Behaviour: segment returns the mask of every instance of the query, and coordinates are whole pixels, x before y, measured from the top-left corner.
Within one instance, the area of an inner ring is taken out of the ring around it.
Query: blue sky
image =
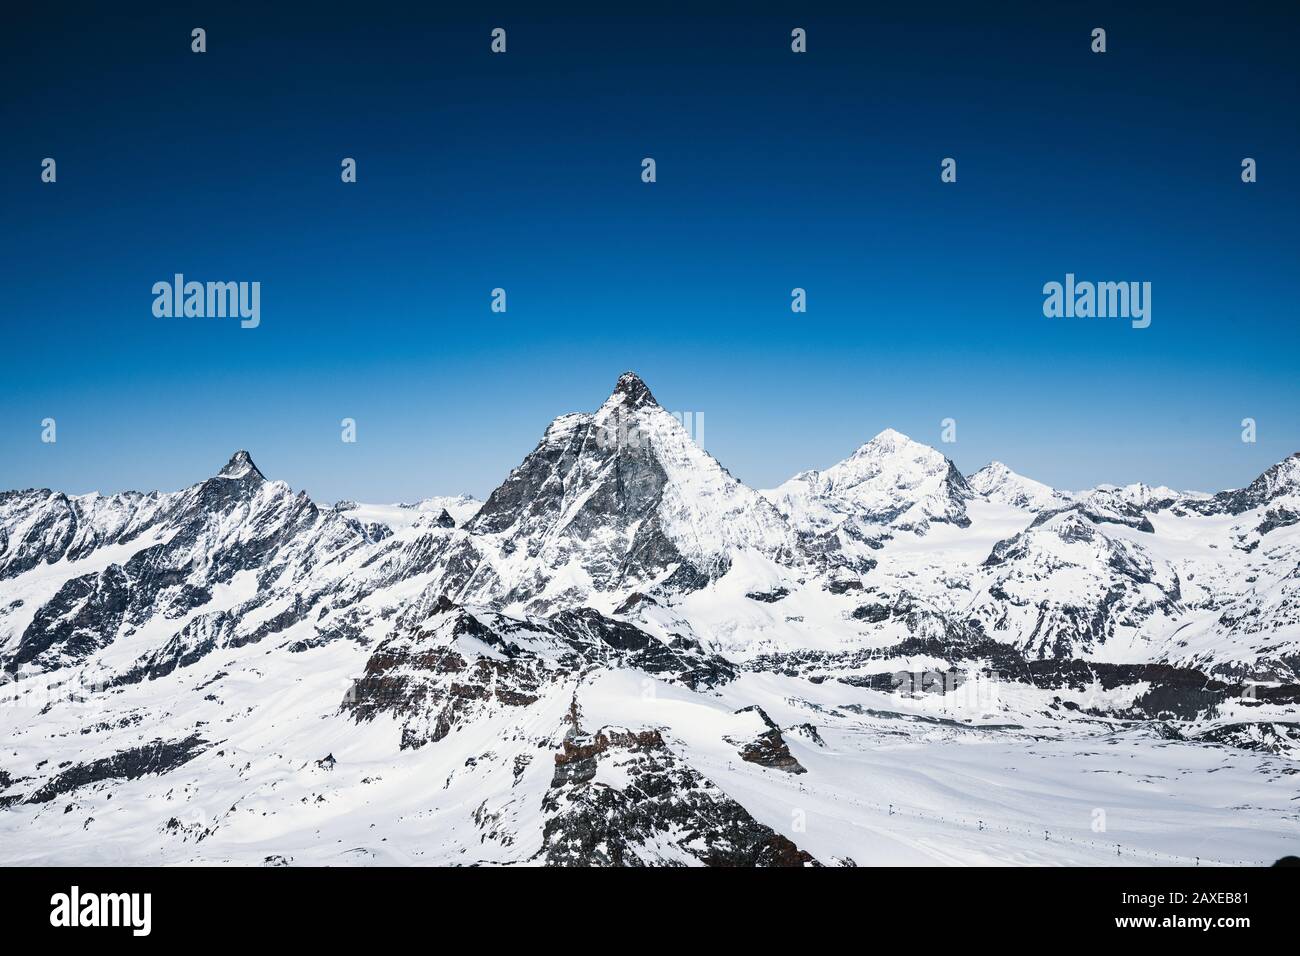
[[[75,491],[181,487],[215,472],[235,448],[249,448],[263,471],[323,499],[404,500],[436,493],[489,493],[560,413],[598,407],[623,369],[636,369],[670,410],[704,412],[706,447],[739,478],[760,488],[839,459],[886,426],[941,448],[968,472],[994,458],[1060,488],[1137,480],[1210,490],[1239,485],[1300,446],[1296,266],[1299,259],[1294,15],[1275,5],[1235,5],[1231,17],[1192,3],[1145,15],[1102,3],[858,13],[755,6],[744,17],[664,4],[637,18],[495,8],[490,15],[425,4],[404,9],[320,8],[310,16],[247,6],[22,13],[5,36],[0,182],[3,344],[0,387],[0,488],[46,486]],[[234,320],[154,318],[150,286],[178,271],[193,279],[261,281],[262,326],[243,331]],[[1069,272],[1083,279],[1152,282],[1152,324],[1042,317],[1042,285]],[[490,55],[488,32],[506,27],[510,52]],[[809,53],[789,53],[791,27],[808,29]],[[358,159],[359,182],[339,182],[341,157]],[[191,27],[208,29],[208,53],[189,52]],[[1258,159],[1259,182],[1240,183],[1241,157]],[[957,158],[958,183],[939,183],[939,161]],[[1093,26],[1108,29],[1108,53],[1088,51]],[[792,287],[808,289],[808,313],[789,312]],[[38,181],[44,156],[58,159],[58,183]],[[1241,418],[1258,420],[1258,444],[1240,442]],[[658,183],[640,182],[641,157],[657,159]],[[58,443],[40,443],[42,418],[58,420]],[[940,444],[940,421],[956,418],[958,442]],[[508,313],[488,310],[495,286],[508,290]],[[342,418],[357,420],[358,442],[339,441]]]

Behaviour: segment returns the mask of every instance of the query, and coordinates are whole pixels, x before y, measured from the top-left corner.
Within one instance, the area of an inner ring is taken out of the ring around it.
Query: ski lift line
[[[954,819],[950,821],[941,815],[928,813],[922,809],[894,803],[883,805],[874,801],[858,799],[847,795],[829,794],[835,799],[890,815],[905,814],[921,820],[933,819],[946,823],[956,823],[970,829],[969,822]],[[1170,854],[1166,858],[1193,866],[1198,866],[1202,864],[1226,866],[1267,866],[1269,861],[1231,860],[1213,860],[1197,856],[1187,857]],[[1163,856],[1159,852],[1135,847],[1127,849],[1128,855],[1145,857],[1154,861]],[[1039,829],[1003,826],[998,829],[1008,834],[1022,834],[1032,837]],[[1083,841],[1068,835],[1054,834],[1051,839],[1068,842],[1083,847]],[[700,763],[721,765],[707,757],[693,757]],[[799,792],[803,792],[802,781],[782,781],[783,785],[799,784]],[[990,828],[982,826],[975,832],[985,832]],[[1090,839],[1086,844],[1095,847],[1097,842]],[[1118,852],[1124,844],[1115,844]],[[1124,855],[1121,851],[1116,856]]]

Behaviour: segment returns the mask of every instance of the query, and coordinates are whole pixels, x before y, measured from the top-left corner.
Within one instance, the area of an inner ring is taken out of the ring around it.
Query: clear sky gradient
[[[487,494],[533,446],[553,416],[598,407],[624,369],[637,370],[668,409],[705,413],[705,446],[739,478],[759,488],[841,459],[886,426],[943,449],[967,472],[995,459],[1063,489],[1135,481],[1209,490],[1241,485],[1300,446],[1296,279],[1300,260],[1295,7],[1282,4],[1179,4],[1139,13],[1129,4],[922,5],[873,13],[745,4],[710,17],[697,5],[655,4],[641,16],[440,5],[319,7],[298,14],[258,3],[133,12],[129,4],[10,13],[0,44],[3,137],[0,141],[0,488],[175,489],[215,473],[235,449],[248,448],[263,471],[323,500],[396,501],[443,493]],[[1152,282],[1152,326],[1137,331],[1121,320],[1043,318],[1041,286],[1070,271],[1081,279]],[[150,286],[179,272],[191,279],[261,281],[261,327],[244,331],[235,320],[154,318]],[[492,27],[508,29],[508,54],[488,52]],[[808,29],[809,53],[789,52],[793,26]],[[958,183],[940,183],[940,159],[958,159]],[[808,289],[808,313],[790,313],[790,289]],[[1089,52],[1092,27],[1108,29],[1108,53]],[[359,182],[340,183],[342,157],[358,159]],[[190,53],[192,27],[207,28],[208,53]],[[43,157],[57,158],[58,183],[39,182]],[[508,313],[489,311],[491,288],[507,289]],[[1240,182],[1244,156],[1258,159],[1259,182]],[[642,157],[657,159],[658,183],[640,182]],[[1259,443],[1242,444],[1240,421],[1257,419]],[[940,443],[940,420],[957,419],[957,443]],[[43,418],[58,420],[57,444],[40,443]],[[357,443],[339,441],[342,418],[357,420]]]

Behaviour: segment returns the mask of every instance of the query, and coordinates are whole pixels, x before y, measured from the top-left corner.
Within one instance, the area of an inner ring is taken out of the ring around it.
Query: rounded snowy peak
[[[918,442],[906,435],[892,428],[886,428],[879,433],[858,449],[859,453],[869,450],[888,452],[918,448],[934,451],[928,447]]]
[[[918,478],[927,475],[946,474],[950,466],[948,459],[940,452],[891,428],[884,430],[860,447],[848,458],[822,472],[821,477],[833,487],[844,487],[885,474],[891,475],[906,474]]]
[[[969,487],[987,500],[1020,508],[1039,510],[1061,507],[1069,503],[1069,498],[1047,485],[1019,474],[1001,462],[993,461],[967,478]]]
[[[990,462],[967,479],[973,482],[976,476],[984,476],[984,481],[1004,480],[1009,477],[1020,477],[1015,472],[1002,462],[995,460]]]
[[[978,493],[982,495],[988,495],[998,489],[1010,486],[1017,486],[1025,482],[1037,485],[1038,483],[1023,477],[1001,462],[995,460],[966,477],[967,483]]]

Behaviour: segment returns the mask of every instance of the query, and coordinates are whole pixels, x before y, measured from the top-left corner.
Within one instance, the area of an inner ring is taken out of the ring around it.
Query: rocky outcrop
[[[738,867],[817,866],[813,857],[784,836],[755,820],[745,809],[673,754],[658,731],[606,727],[589,736],[576,731],[567,736],[555,758],[555,774],[543,801],[545,821],[538,861],[550,866],[608,866],[697,865]]]
[[[762,766],[792,774],[802,774],[808,772],[791,753],[780,729],[758,705],[752,705],[736,711],[737,714],[754,714],[761,723],[761,729],[751,738],[747,740],[727,739],[739,748],[739,754],[743,760]]]
[[[133,780],[149,774],[165,774],[194,759],[211,745],[196,734],[184,739],[175,741],[155,740],[147,744],[121,751],[111,756],[72,766],[46,781],[29,796],[27,803],[42,803],[51,801],[60,795],[97,782],[114,779]]]
[[[394,635],[377,646],[367,662],[364,675],[355,682],[343,702],[343,709],[358,721],[369,721],[382,712],[397,715],[402,722],[402,748],[417,747],[443,739],[458,724],[492,708],[529,706],[550,690],[572,681],[590,668],[629,668],[694,689],[709,688],[733,679],[737,671],[726,659],[706,653],[697,642],[680,636],[665,642],[628,623],[611,619],[590,608],[565,610],[549,618],[519,619],[487,610],[464,608],[444,598],[435,608],[435,615],[422,627]]]

